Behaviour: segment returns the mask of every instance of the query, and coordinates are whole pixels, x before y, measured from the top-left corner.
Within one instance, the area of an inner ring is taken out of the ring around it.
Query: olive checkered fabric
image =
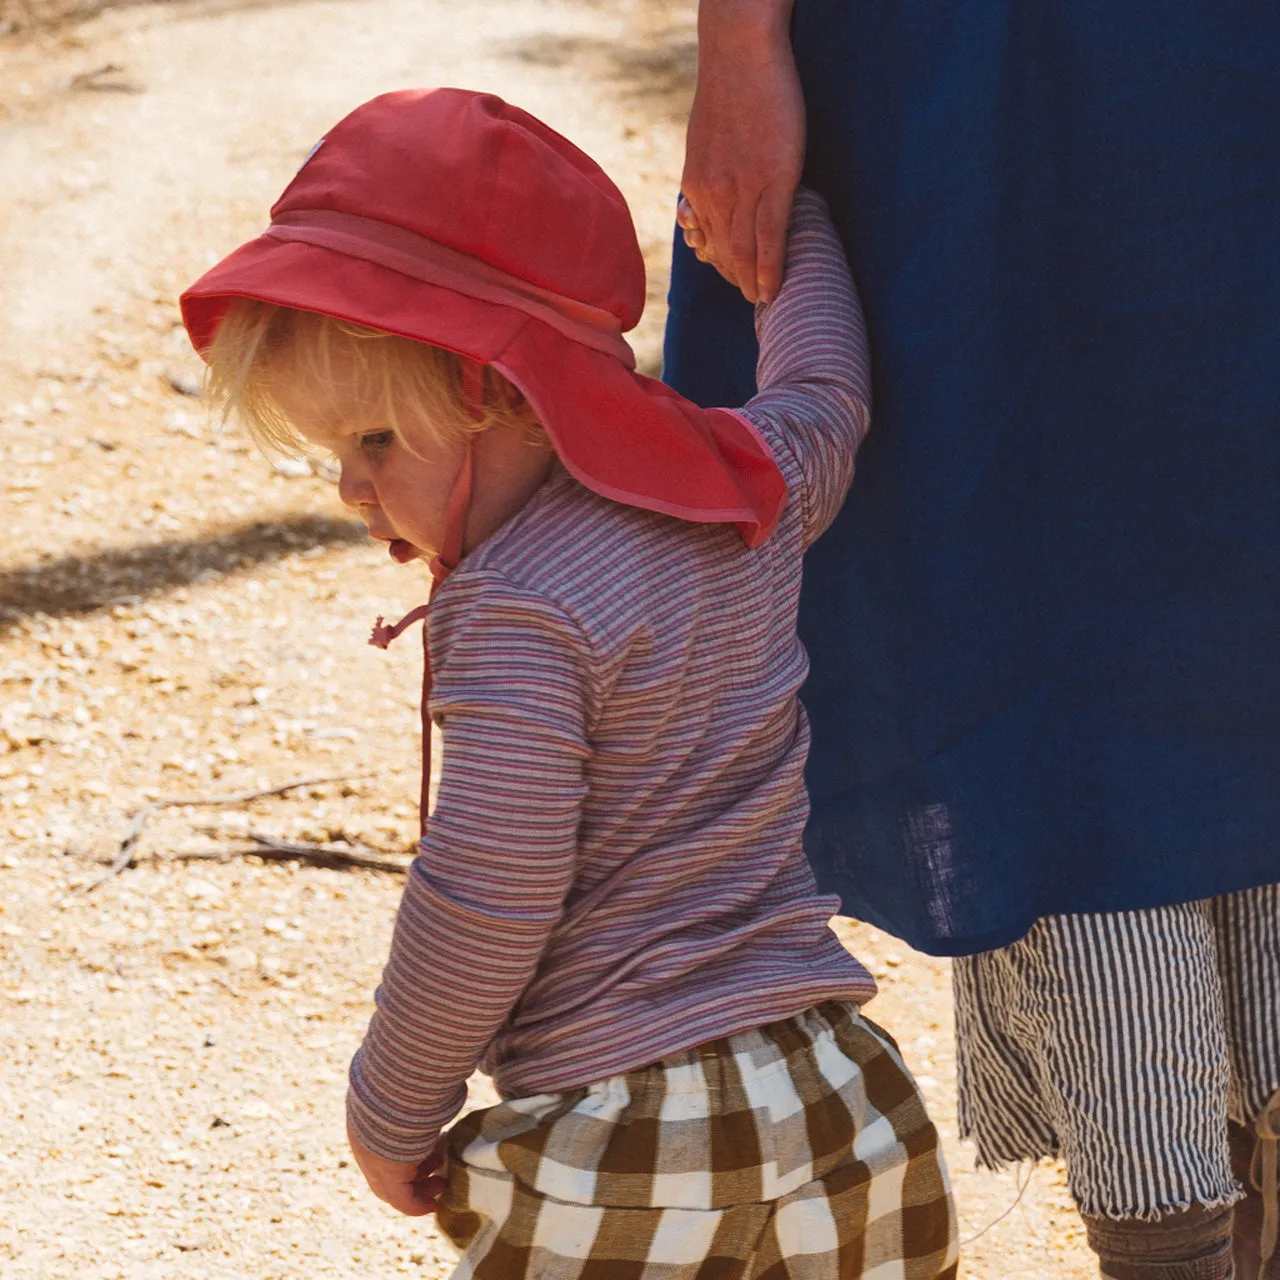
[[[849,1004],[830,1002],[790,1019],[714,1041],[642,1069],[564,1094],[517,1098],[464,1117],[449,1134],[448,1188],[437,1218],[463,1255],[453,1280],[899,1280],[949,1280],[957,1275],[955,1220],[944,1162],[921,1096],[890,1038]]]

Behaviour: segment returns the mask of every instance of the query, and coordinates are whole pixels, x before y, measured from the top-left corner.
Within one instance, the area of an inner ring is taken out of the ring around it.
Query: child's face
[[[339,495],[343,502],[362,517],[372,537],[388,543],[390,556],[401,564],[440,553],[444,534],[446,501],[463,462],[464,445],[459,441],[439,441],[422,423],[412,436],[413,450],[394,432],[374,420],[351,397],[335,396],[331,387],[322,392],[282,370],[272,380],[272,394],[298,431],[311,443],[332,453],[340,468]]]

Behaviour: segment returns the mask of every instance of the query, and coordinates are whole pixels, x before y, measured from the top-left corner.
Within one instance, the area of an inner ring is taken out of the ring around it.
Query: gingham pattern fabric
[[[1189,1203],[1228,1204],[1239,1196],[1228,1157],[1227,1119],[1251,1128],[1280,1087],[1280,885],[1270,885],[1209,899],[1148,910],[1045,917],[1021,940],[1005,948],[955,960],[960,1129],[978,1145],[979,1163],[990,1167],[1059,1154],[1066,1158],[1071,1191],[1083,1212],[1097,1217],[1145,1217]]]
[[[955,1220],[942,1153],[917,1088],[888,1037],[849,1005],[832,1001],[791,1019],[712,1042],[639,1070],[569,1093],[517,1099],[466,1116],[449,1134],[448,1185],[438,1222],[464,1253],[453,1280],[854,1280],[940,1280],[956,1276]]]

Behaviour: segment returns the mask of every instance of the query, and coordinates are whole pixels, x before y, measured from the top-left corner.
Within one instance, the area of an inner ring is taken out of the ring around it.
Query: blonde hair
[[[244,298],[233,298],[205,355],[208,365],[208,388],[215,403],[222,405],[224,418],[239,417],[264,452],[308,453],[308,443],[272,393],[272,376],[287,359],[290,373],[321,390],[339,387],[375,422],[407,443],[406,423],[425,424],[440,439],[459,438],[495,427],[524,429],[532,443],[546,443],[529,403],[515,386],[490,366],[483,367],[483,403],[472,410],[463,394],[463,358],[445,349],[329,316]]]

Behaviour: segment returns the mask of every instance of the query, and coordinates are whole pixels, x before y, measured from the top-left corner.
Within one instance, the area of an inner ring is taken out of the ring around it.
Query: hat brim
[[[242,297],[327,315],[447,349],[500,370],[527,397],[565,468],[586,487],[612,500],[695,522],[735,524],[750,547],[769,536],[784,506],[787,486],[767,446],[746,417],[728,410],[703,410],[659,381],[634,373],[616,358],[573,341],[544,322],[515,309],[472,297],[321,246],[263,235],[236,250],[183,293],[180,302],[184,323],[197,351],[206,352],[232,299]]]

